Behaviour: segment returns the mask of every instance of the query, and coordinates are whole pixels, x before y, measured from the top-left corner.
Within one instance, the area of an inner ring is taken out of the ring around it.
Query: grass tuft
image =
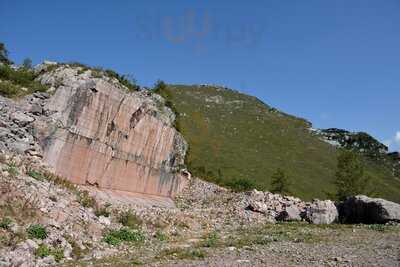
[[[39,239],[43,240],[47,238],[48,234],[44,226],[43,226],[39,224],[33,224],[32,226],[31,224],[27,230],[28,237],[32,239]]]

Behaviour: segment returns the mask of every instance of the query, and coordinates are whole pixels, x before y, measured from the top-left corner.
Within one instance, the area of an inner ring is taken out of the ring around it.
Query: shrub
[[[155,236],[159,241],[163,242],[168,240],[168,238],[167,234],[160,230],[156,230],[158,231],[156,232]]]
[[[173,248],[171,249],[167,249],[162,251],[158,254],[156,258],[159,259],[170,258],[179,259],[184,260],[182,259],[194,260],[206,258],[207,254],[205,251],[197,249],[187,249],[177,248]]]
[[[65,188],[71,191],[76,192],[79,196],[80,191],[78,191],[75,185],[68,180],[47,171],[46,171],[42,173],[44,178],[45,179],[57,185]]]
[[[14,177],[18,176],[19,172],[15,162],[11,161],[13,162],[10,162],[7,166],[6,171],[12,176],[10,177]]]
[[[96,216],[99,217],[101,216],[108,217],[112,214],[111,213],[109,209],[111,206],[112,205],[108,203],[103,206],[96,206],[95,213]]]
[[[344,200],[348,197],[357,195],[362,194],[367,194],[366,189],[369,183],[369,179],[364,177],[364,167],[362,163],[354,152],[344,150],[338,155],[338,160],[337,171],[336,171],[334,184],[335,184],[337,189],[336,194],[336,198],[339,200]]]
[[[59,248],[51,250],[51,255],[53,255],[56,262],[60,262],[64,257],[64,253],[63,249]]]
[[[103,237],[103,241],[108,244],[114,246],[119,246],[122,242],[123,241],[111,234],[108,234]]]
[[[13,64],[13,63],[8,57],[8,52],[5,46],[5,44],[0,42],[0,62],[4,64]]]
[[[78,191],[77,195],[78,201],[83,207],[95,207],[96,201],[95,203],[95,199],[91,196],[90,195],[88,191]]]
[[[9,218],[3,218],[0,222],[0,228],[5,229],[9,229],[10,226],[12,222],[13,221]]]
[[[56,262],[60,262],[63,258],[64,257],[64,253],[62,249],[60,248],[53,249],[49,248],[46,244],[40,244],[38,248],[36,249],[35,254],[37,257],[44,258],[51,255],[53,256]]]
[[[105,72],[108,77],[117,79],[120,83],[128,88],[128,91],[132,92],[133,91],[138,91],[140,88],[141,87],[136,84],[136,80],[130,75],[121,75],[114,71],[109,69],[105,70]]]
[[[0,92],[2,96],[9,97],[16,97],[28,94],[35,92],[43,92],[47,91],[47,86],[43,85],[35,80],[37,76],[33,70],[24,68],[14,69],[7,65],[0,65],[0,80],[2,80],[0,87]],[[22,87],[26,87],[26,90],[23,90]]]
[[[161,80],[157,80],[157,81],[153,89],[153,92],[157,94],[162,94],[167,87],[166,83],[165,82]]]
[[[0,95],[10,98],[17,95],[21,90],[21,88],[20,87],[13,84],[12,82],[8,81],[0,81]]]
[[[130,210],[123,212],[119,215],[118,222],[122,224],[122,225],[130,228],[135,229],[139,228],[142,223],[142,220],[135,214]]]
[[[283,170],[278,168],[276,172],[273,174],[272,178],[271,187],[271,191],[272,193],[285,194],[290,194],[290,186],[291,184],[289,178],[285,173]]]
[[[133,230],[126,228],[122,228],[118,230],[111,230],[103,236],[103,241],[111,245],[116,246],[120,245],[122,242],[137,243],[143,242],[145,238],[142,232],[138,230]]]
[[[385,231],[386,227],[384,224],[370,224],[372,225],[368,225],[368,228],[372,230],[379,231]]]
[[[36,250],[35,255],[38,257],[42,258],[46,257],[50,255],[50,248],[45,244],[40,244],[38,248]]]
[[[39,181],[41,181],[45,180],[45,178],[43,174],[37,171],[30,169],[27,171],[27,175]]]
[[[227,182],[226,185],[234,191],[237,192],[248,191],[255,188],[255,186],[253,182],[245,178],[236,178],[232,180]]]
[[[205,247],[214,247],[218,245],[219,241],[219,237],[217,233],[216,232],[212,232],[207,235],[202,243],[202,246]]]
[[[32,224],[34,225],[30,225],[28,229],[27,228],[28,237],[32,239],[39,239],[43,240],[47,238],[48,235],[46,230],[45,227],[39,224]]]

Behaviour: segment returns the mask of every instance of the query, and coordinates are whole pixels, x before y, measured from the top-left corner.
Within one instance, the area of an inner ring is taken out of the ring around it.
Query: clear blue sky
[[[112,68],[123,74],[133,74],[141,85],[151,85],[159,78],[171,83],[182,83],[189,84],[208,83],[224,85],[258,97],[267,103],[289,113],[306,118],[319,128],[335,127],[368,132],[382,141],[390,142],[392,151],[400,149],[400,132],[396,142],[396,134],[400,128],[400,0],[344,0],[328,1],[320,0],[222,1],[201,0],[164,1],[132,1],[72,0],[64,1],[0,0],[0,40],[6,43],[10,51],[10,55],[17,63],[30,56],[36,64],[46,59],[61,61],[78,61],[91,65]]]

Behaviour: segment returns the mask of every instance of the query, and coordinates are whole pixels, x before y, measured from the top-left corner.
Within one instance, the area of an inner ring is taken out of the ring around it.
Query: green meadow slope
[[[271,176],[278,167],[284,169],[291,179],[293,194],[306,199],[326,197],[326,193],[334,191],[333,181],[336,168],[337,148],[323,141],[309,130],[311,124],[303,119],[285,114],[265,104],[256,98],[232,90],[211,86],[197,86],[169,85],[162,94],[178,114],[177,126],[190,145],[189,153],[186,161],[190,170],[196,175],[208,180],[215,181],[223,185],[234,179],[246,179],[254,182],[257,188],[266,190],[270,188]],[[388,169],[373,162],[365,160],[367,173],[374,179],[373,184],[378,196],[400,202],[400,180],[393,176]]]

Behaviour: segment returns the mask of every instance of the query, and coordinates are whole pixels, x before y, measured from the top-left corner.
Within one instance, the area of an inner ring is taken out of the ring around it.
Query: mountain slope
[[[269,189],[272,175],[278,167],[284,169],[291,178],[293,183],[292,190],[295,195],[307,199],[317,197],[322,198],[326,197],[326,192],[333,192],[334,188],[332,183],[336,167],[337,149],[333,146],[321,140],[319,136],[310,130],[311,125],[305,120],[288,115],[268,106],[256,98],[228,89],[212,86],[197,86],[169,85],[162,94],[178,114],[178,125],[179,129],[189,143],[190,149],[187,161],[189,168],[195,175],[224,184],[233,179],[241,178],[253,181],[259,189]],[[365,159],[367,174],[374,178],[374,185],[377,189],[378,195],[396,201],[400,202],[400,181],[394,177],[389,170]]]

